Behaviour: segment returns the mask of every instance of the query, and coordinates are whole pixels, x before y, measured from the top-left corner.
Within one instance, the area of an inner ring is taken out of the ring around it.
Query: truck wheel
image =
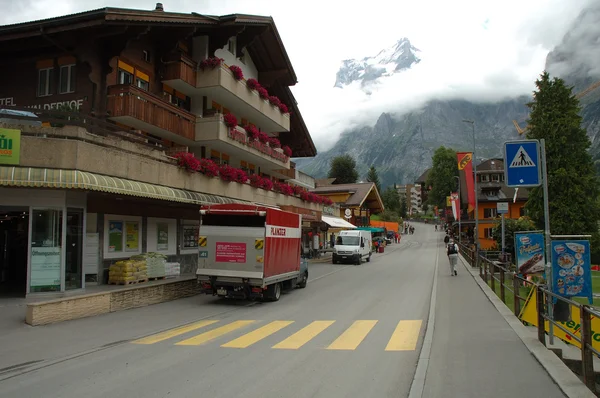
[[[267,289],[267,297],[269,301],[277,301],[280,299],[281,293],[281,284],[279,283],[274,283],[276,284],[269,285]]]
[[[305,288],[307,285],[308,276],[308,272],[306,272],[302,275],[301,279],[299,284],[298,282],[298,287],[301,288]]]

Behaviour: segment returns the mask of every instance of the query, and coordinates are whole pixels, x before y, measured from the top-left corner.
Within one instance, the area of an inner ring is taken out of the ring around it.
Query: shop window
[[[32,211],[31,252],[31,257],[30,292],[37,292],[59,291],[61,287],[62,240],[62,219],[63,215],[61,210],[43,209],[35,209]]]
[[[136,252],[140,251],[139,239],[140,237],[140,223],[137,221],[126,221],[112,218],[108,220],[108,238],[107,245],[109,254],[115,253]]]
[[[182,240],[181,244],[182,250],[198,249],[198,245],[199,229],[198,225],[182,225],[182,229],[181,234]]]
[[[47,96],[52,95],[52,88],[53,74],[54,68],[47,68],[43,69],[38,69],[38,89],[37,93],[38,97]]]
[[[59,94],[71,93],[75,92],[76,82],[76,67],[75,63],[70,65],[64,65],[60,67],[59,90]]]
[[[133,74],[126,71],[122,69],[118,69],[118,84],[125,85],[131,85],[133,82]]]
[[[485,208],[484,211],[484,218],[496,218],[497,216],[497,209],[495,208]]]

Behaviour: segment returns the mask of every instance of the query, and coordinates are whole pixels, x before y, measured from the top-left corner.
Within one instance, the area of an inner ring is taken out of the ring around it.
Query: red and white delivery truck
[[[279,300],[282,289],[290,289],[296,287],[305,288],[308,278],[308,268],[306,262],[300,259],[301,243],[301,215],[272,208],[257,205],[235,204],[220,204],[201,207],[198,243],[199,257],[197,275],[198,281],[204,293],[229,298],[263,298],[273,301]]]

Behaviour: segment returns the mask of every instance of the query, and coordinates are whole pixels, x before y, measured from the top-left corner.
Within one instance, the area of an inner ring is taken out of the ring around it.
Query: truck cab
[[[364,259],[365,260],[370,263],[372,242],[371,233],[372,232],[363,230],[349,230],[345,231],[341,231],[338,235],[332,256],[332,263],[336,264],[339,262],[348,262],[360,265]]]

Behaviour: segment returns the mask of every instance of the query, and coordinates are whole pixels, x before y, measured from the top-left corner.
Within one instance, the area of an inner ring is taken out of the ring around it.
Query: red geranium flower
[[[286,156],[291,157],[292,155],[292,151],[290,147],[286,145],[282,147],[283,151]]]
[[[243,127],[247,134],[251,139],[252,140],[257,140],[259,135],[259,133],[258,129],[254,126],[250,125],[247,125]]]
[[[185,168],[188,172],[193,172],[198,171],[200,166],[200,162],[193,153],[185,152],[181,152],[174,155],[177,160],[178,167]]]
[[[261,87],[259,83],[256,79],[252,78],[251,78],[246,81],[246,83],[247,87],[252,90],[256,90]]]
[[[198,162],[200,163],[198,171],[199,171],[207,176],[212,177],[216,177],[219,173],[219,167],[215,162],[210,159],[203,158]]]
[[[234,65],[232,65],[228,68],[232,71],[234,78],[234,79],[238,80],[238,81],[243,79],[244,77],[242,69],[238,66]]]
[[[289,113],[289,111],[288,106],[283,103],[281,103],[278,105],[280,112],[284,114]]]
[[[281,104],[281,102],[277,96],[269,96],[269,102],[273,105],[277,107]]]
[[[265,100],[269,98],[269,94],[267,90],[263,87],[259,87],[258,89],[257,87],[257,91],[260,97]]]
[[[269,145],[273,148],[280,148],[281,146],[279,139],[278,139],[274,137],[269,139]]]
[[[270,138],[267,134],[263,132],[259,132],[258,137],[259,141],[265,144],[268,142],[269,142]]]
[[[224,59],[216,57],[210,57],[206,59],[202,61],[201,61],[200,65],[201,69],[209,68],[214,69],[219,66],[224,62]]]
[[[232,114],[227,114],[223,117],[224,122],[228,128],[235,128],[238,124],[237,118]]]

